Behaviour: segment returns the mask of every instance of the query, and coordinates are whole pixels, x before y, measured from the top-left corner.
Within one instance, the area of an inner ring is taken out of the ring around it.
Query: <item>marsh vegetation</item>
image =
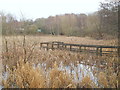
[[[82,87],[89,88],[118,88],[119,84],[118,82],[118,78],[120,78],[120,74],[118,71],[119,65],[118,67],[119,60],[118,62],[118,57],[114,56],[105,56],[107,55],[101,56],[97,56],[93,54],[87,53],[77,53],[64,50],[50,50],[40,49],[39,47],[39,43],[43,40],[50,41],[54,40],[55,37],[57,42],[58,41],[65,41],[70,43],[77,41],[75,42],[80,43],[83,38],[77,37],[71,37],[51,36],[24,36],[6,36],[8,37],[3,37],[3,46],[2,55],[3,69],[3,73],[2,71],[3,77],[2,86],[8,88],[12,87],[13,88],[84,88]],[[101,44],[108,44],[117,45],[116,40],[97,41],[96,39],[96,42],[105,42]],[[82,42],[83,43],[93,43],[95,40],[86,37],[86,41]],[[73,41],[71,40],[74,39]]]

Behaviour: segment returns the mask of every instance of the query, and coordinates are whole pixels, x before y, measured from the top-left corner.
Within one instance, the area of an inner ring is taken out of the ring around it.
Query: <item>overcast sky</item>
[[[13,14],[17,17],[15,18],[21,18],[21,11],[22,13],[26,19],[34,19],[44,17],[46,18],[50,16],[53,16],[61,14],[70,13],[80,14],[81,13],[91,13],[98,10],[100,2],[100,1],[104,1],[102,0],[0,0],[0,11],[4,11],[4,12]]]

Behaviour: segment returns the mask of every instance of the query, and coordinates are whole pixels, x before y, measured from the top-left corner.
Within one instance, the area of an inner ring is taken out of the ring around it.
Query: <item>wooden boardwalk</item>
[[[54,50],[55,49],[66,50],[78,52],[85,52],[96,53],[96,55],[98,55],[102,56],[104,54],[114,54],[115,55],[116,54],[117,55],[120,49],[120,46],[111,46],[97,45],[89,45],[75,44],[70,44],[62,42],[52,41],[54,42],[46,42],[40,43],[40,48],[46,48],[47,50],[51,49]]]

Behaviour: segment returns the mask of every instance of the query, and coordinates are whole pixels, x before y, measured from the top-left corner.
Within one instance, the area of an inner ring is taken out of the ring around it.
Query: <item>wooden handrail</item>
[[[97,56],[99,53],[102,57],[102,51],[103,53],[102,49],[105,48],[113,48],[117,49],[117,53],[120,48],[120,46],[112,46],[98,45],[90,45],[76,44],[70,44],[62,42],[54,41],[52,42],[44,42],[40,43],[40,47],[42,47],[43,44],[46,44],[48,46],[46,47],[48,51],[49,45],[50,44],[53,46],[50,48],[54,49],[54,45],[57,45],[57,48],[61,47],[60,46],[61,44],[63,48],[67,48],[67,46],[71,46],[69,48],[70,50],[74,49],[71,47],[74,46],[79,47],[78,51],[79,49],[81,52],[81,47],[85,47],[86,48],[87,47],[96,48],[96,52]],[[112,51],[106,51],[109,52],[114,52]]]

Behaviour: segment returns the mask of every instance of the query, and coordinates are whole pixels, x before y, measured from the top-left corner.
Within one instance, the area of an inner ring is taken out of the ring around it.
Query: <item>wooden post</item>
[[[70,44],[70,52],[72,50],[72,46]]]
[[[102,56],[102,48],[100,48],[100,56]]]
[[[59,44],[58,42],[57,48],[59,48]]]
[[[47,51],[49,48],[49,43],[47,43]]]
[[[52,44],[52,51],[54,49],[53,42]]]
[[[62,44],[61,47],[62,50],[64,48],[64,44]]]
[[[66,44],[65,47],[66,49]]]
[[[119,45],[117,49],[118,57],[120,57],[120,49]]]
[[[40,50],[42,47],[42,43],[40,43]]]
[[[81,53],[81,46],[79,46],[79,49]]]
[[[96,50],[96,54],[97,56],[99,52],[99,48],[97,46]]]

